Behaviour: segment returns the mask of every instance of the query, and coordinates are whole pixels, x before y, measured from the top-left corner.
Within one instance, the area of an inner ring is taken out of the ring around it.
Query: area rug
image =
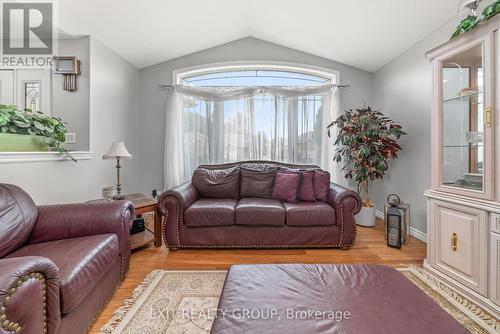
[[[98,334],[109,334],[113,333],[128,334],[176,334],[180,333],[201,334],[209,333],[211,327],[214,320],[219,298],[221,294],[227,271],[175,271],[157,270],[150,273],[140,285],[134,290],[131,298],[125,300],[123,305],[115,313],[107,324],[103,326]]]
[[[227,271],[173,271],[157,270],[149,274],[146,278],[134,291],[132,297],[124,301],[123,305],[115,313],[107,324],[103,326],[98,334],[160,334],[178,334],[182,333],[197,334],[205,334],[209,333],[214,319],[217,315],[217,308]],[[399,270],[413,283],[421,289],[472,333],[500,333],[500,324],[496,318],[442,282],[425,270],[417,267],[412,266]]]
[[[422,290],[435,301],[445,310],[450,314],[460,323],[472,333],[476,334],[485,333],[497,334],[500,333],[500,323],[496,317],[473,302],[460,293],[450,287],[428,271],[419,267],[412,266],[398,269],[401,273]]]

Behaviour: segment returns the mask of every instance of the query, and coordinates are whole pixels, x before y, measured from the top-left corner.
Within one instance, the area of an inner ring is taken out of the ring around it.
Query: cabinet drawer
[[[491,216],[491,220],[490,218],[491,224],[491,231],[498,233],[500,233],[500,214],[493,214],[492,212]]]
[[[495,303],[500,306],[500,234],[495,233],[491,233],[490,244],[491,257],[490,270],[490,299]]]
[[[433,236],[431,240],[433,252],[433,265],[439,270],[458,281],[483,295],[487,294],[487,285],[488,277],[487,264],[488,258],[487,254],[488,248],[488,227],[487,214],[485,211],[436,200],[431,202],[432,218],[432,229]]]

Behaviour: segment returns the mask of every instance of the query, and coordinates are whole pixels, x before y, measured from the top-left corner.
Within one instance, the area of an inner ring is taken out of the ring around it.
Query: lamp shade
[[[103,155],[103,159],[107,160],[112,159],[120,158],[125,159],[131,159],[132,155],[128,152],[123,142],[113,142],[109,150]]]

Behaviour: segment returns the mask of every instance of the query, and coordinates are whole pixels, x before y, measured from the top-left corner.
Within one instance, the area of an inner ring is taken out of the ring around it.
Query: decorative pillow
[[[300,184],[298,192],[298,197],[300,201],[305,201],[314,202],[316,201],[316,197],[314,189],[314,182],[315,172],[313,171],[302,171],[301,174],[302,175]]]
[[[295,173],[277,172],[276,174],[274,186],[272,196],[273,199],[281,200],[281,201],[293,203],[297,202],[297,193],[300,181],[301,175],[300,173]]]
[[[271,198],[273,191],[274,180],[276,174],[277,168],[270,168],[266,170],[257,170],[244,168],[242,167],[240,171],[241,176],[240,195],[241,198],[249,197],[264,198]]]
[[[316,199],[322,201],[326,202],[328,200],[328,196],[330,185],[330,173],[326,171],[320,170],[315,170],[314,181],[314,190],[316,197]]]
[[[198,191],[202,197],[211,198],[228,198],[237,199],[239,198],[240,174],[240,167],[232,167],[234,168],[220,169],[211,169],[199,168],[194,171],[192,178],[192,184]]]

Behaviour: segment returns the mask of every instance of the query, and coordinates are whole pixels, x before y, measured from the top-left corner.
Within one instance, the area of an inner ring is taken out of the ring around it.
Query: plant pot
[[[375,207],[370,207],[362,206],[361,210],[355,217],[357,225],[368,227],[374,227],[375,225],[376,220],[375,211]]]
[[[36,136],[20,134],[6,133],[0,133],[0,152],[30,152],[45,151],[49,151],[49,146],[44,142],[44,138],[41,136]]]

